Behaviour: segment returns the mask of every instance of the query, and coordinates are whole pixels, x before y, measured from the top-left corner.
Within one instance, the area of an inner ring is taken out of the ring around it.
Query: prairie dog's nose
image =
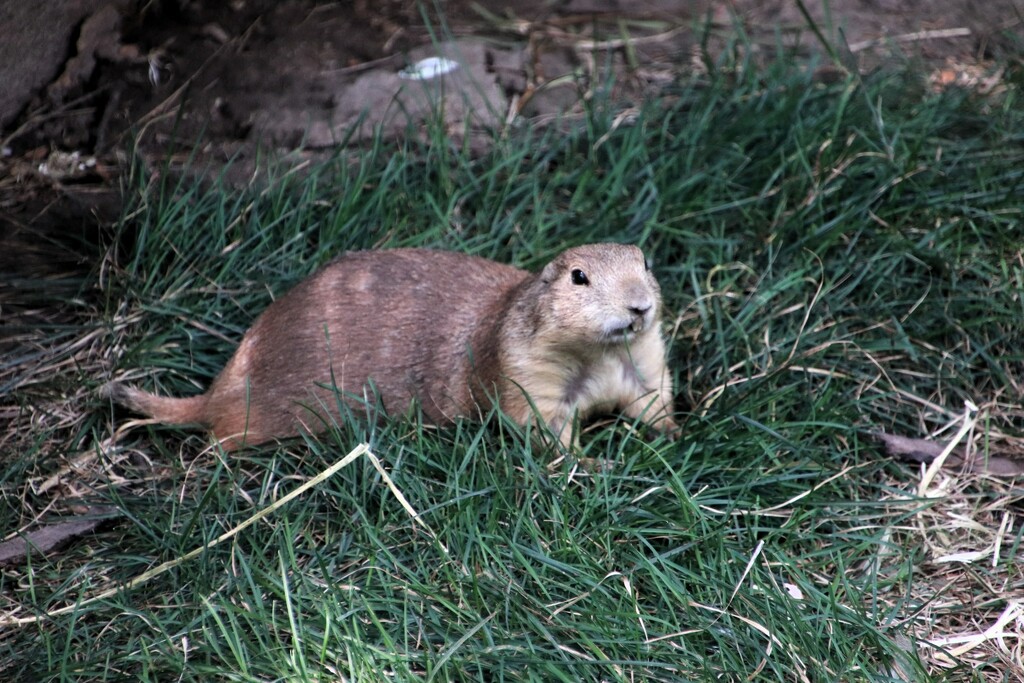
[[[649,289],[641,283],[634,283],[625,291],[625,297],[626,307],[630,313],[638,317],[643,317],[652,309],[654,302]]]
[[[650,302],[635,302],[629,306],[629,311],[634,315],[638,317],[643,317],[651,308]]]

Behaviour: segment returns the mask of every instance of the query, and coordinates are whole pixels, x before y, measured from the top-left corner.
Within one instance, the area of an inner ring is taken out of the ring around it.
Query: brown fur
[[[573,416],[618,409],[672,434],[678,429],[672,419],[671,387],[660,330],[660,292],[637,247],[603,243],[566,250],[536,275],[485,259],[449,252],[415,249],[347,253],[295,287],[263,312],[243,337],[239,348],[205,394],[189,398],[163,398],[132,388],[112,384],[107,391],[114,400],[164,423],[204,425],[228,449],[321,429],[337,412],[338,390],[353,407],[377,395],[388,413],[404,413],[415,399],[429,420],[442,425],[459,416],[475,417],[492,407],[495,396],[501,409],[522,425],[532,421],[535,410],[564,446],[571,444]],[[585,272],[589,284],[573,284],[572,270]],[[631,323],[637,331],[623,332]]]

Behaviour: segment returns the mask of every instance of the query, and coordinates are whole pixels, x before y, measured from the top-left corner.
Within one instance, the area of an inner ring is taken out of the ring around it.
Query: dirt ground
[[[428,115],[440,105],[455,144],[485,145],[489,128],[532,122],[541,125],[579,107],[580,96],[609,69],[615,70],[616,98],[626,104],[654,96],[693,69],[705,69],[724,51],[746,44],[756,60],[771,58],[781,48],[807,57],[824,53],[817,31],[839,49],[819,62],[823,76],[846,69],[870,71],[892,57],[918,59],[942,81],[955,82],[960,71],[1019,44],[1024,27],[1024,0],[804,0],[524,0],[517,2],[494,0],[354,0],[336,3],[307,0],[48,0],[41,3],[0,0],[0,241],[0,341],[12,332],[12,321],[42,306],[22,285],[27,278],[58,277],[83,267],[80,245],[120,213],[120,183],[133,162],[155,167],[164,162],[220,165],[230,159],[238,183],[253,178],[257,146],[303,161],[324,154],[339,144],[359,144],[379,124],[387,137],[418,133]],[[430,79],[421,60],[430,58],[435,68],[456,65],[450,73]]]

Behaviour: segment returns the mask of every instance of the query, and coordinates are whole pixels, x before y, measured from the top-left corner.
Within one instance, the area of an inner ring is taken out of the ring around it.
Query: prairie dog
[[[245,334],[237,350],[206,393],[188,398],[165,398],[120,384],[106,385],[106,394],[129,408],[164,423],[203,425],[227,449],[324,429],[341,398],[354,405],[377,396],[388,413],[404,413],[415,399],[428,420],[441,425],[461,416],[475,418],[496,405],[520,425],[540,419],[565,448],[572,445],[573,419],[618,409],[672,436],[679,430],[672,417],[672,385],[660,328],[661,291],[638,247],[616,244],[593,244],[567,249],[536,274],[478,257],[428,249],[400,249],[346,253],[300,283],[264,311]]]

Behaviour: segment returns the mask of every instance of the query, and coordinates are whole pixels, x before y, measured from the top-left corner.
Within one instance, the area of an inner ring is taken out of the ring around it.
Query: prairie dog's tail
[[[108,383],[100,389],[100,394],[132,410],[166,424],[195,424],[209,426],[206,411],[207,398],[205,394],[186,398],[163,397],[117,383]]]

